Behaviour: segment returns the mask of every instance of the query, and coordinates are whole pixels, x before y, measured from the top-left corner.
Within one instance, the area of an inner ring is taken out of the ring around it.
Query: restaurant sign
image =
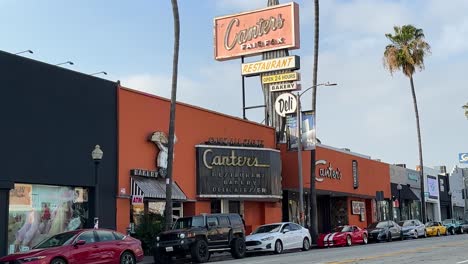
[[[299,81],[300,79],[300,73],[298,72],[291,72],[289,73],[278,74],[272,75],[266,75],[262,76],[262,83],[265,84],[276,83],[280,82]]]
[[[300,47],[299,42],[299,8],[296,3],[292,2],[287,4],[277,5],[262,9],[220,17],[214,18],[214,53],[216,60],[225,60],[237,58],[244,56],[250,56],[268,51],[282,49],[297,49]]]
[[[272,199],[282,199],[281,178],[281,166],[280,153],[278,150],[262,148],[196,145],[197,161],[197,193],[199,197],[206,198],[217,198]]]
[[[300,57],[296,55],[290,56],[271,59],[241,64],[241,74],[244,76],[252,76],[259,75],[262,73],[275,71],[282,70],[296,70],[300,68]]]

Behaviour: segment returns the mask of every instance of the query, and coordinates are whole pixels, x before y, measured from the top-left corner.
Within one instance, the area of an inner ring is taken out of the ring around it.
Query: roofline
[[[232,119],[239,121],[240,121],[261,127],[267,128],[274,131],[274,128],[269,126],[248,120],[247,120],[234,116],[208,109],[182,102],[178,101],[177,100],[176,105],[179,105],[203,111],[209,113],[223,116]],[[158,99],[169,102],[171,101],[170,99],[160,96],[141,91],[126,87],[119,85],[121,86],[117,87],[123,90],[137,94],[138,94],[152,98]]]

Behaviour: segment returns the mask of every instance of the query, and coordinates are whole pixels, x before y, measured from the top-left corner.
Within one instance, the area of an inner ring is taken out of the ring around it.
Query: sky
[[[458,163],[458,152],[468,152],[468,122],[460,106],[468,101],[467,75],[468,63],[468,0],[451,0],[449,4],[439,0],[322,0],[320,7],[320,37],[318,83],[333,82],[338,86],[317,88],[317,134],[323,144],[339,148],[345,148],[391,164],[402,163],[413,169],[419,163],[415,116],[408,78],[399,73],[392,75],[384,68],[382,58],[385,46],[389,43],[384,33],[392,33],[394,25],[412,24],[424,30],[427,42],[431,45],[432,53],[425,61],[425,70],[415,73],[414,80],[418,103],[422,136],[424,165],[429,167],[446,165],[449,170]],[[111,6],[109,1],[82,0],[78,1],[50,0],[43,1],[23,0],[0,0],[0,50],[13,53],[29,49],[35,54],[22,54],[30,58],[52,64],[73,61],[67,68],[84,73],[105,71],[109,74],[98,77],[120,82],[124,86],[169,98],[171,87],[173,41],[173,20],[170,0],[146,1],[113,0]],[[240,60],[216,61],[213,55],[213,18],[265,7],[268,0],[179,0],[181,26],[178,101],[242,118],[242,105]],[[298,0],[300,11],[300,26],[301,48],[289,53],[301,57],[301,82],[303,89],[312,85],[314,25],[313,0]],[[246,78],[246,106],[264,104],[259,77]],[[263,110],[247,110],[247,119],[257,122],[263,122]],[[302,110],[311,109],[311,91],[302,96]],[[260,55],[246,59],[247,62],[261,60]]]

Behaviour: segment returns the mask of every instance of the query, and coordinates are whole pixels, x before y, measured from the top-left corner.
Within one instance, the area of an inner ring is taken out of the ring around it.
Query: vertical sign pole
[[[245,77],[246,76],[242,75],[242,95],[243,111],[243,117],[244,121],[246,119],[245,104]],[[245,63],[244,62],[244,56],[241,56],[241,64]]]

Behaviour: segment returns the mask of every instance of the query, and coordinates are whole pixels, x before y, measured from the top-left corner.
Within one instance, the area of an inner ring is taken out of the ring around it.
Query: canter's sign
[[[300,80],[300,76],[299,72],[291,72],[289,73],[280,74],[272,75],[266,75],[262,76],[262,83],[265,84],[281,82],[293,81],[297,81]]]
[[[299,90],[301,89],[301,85],[295,82],[284,82],[282,83],[278,83],[270,84],[270,91],[273,92],[285,91],[292,90]]]
[[[220,17],[214,18],[214,53],[216,60],[225,60],[237,58],[244,56],[249,56],[272,50],[285,49],[297,49],[300,47],[299,40],[299,8],[296,3],[292,2],[287,4],[273,6],[266,8]]]
[[[241,71],[242,75],[247,76],[251,76],[258,75],[262,73],[280,70],[295,70],[300,68],[300,60],[299,56],[289,56],[287,57],[282,57],[273,59],[265,60],[254,62],[241,64]]]

